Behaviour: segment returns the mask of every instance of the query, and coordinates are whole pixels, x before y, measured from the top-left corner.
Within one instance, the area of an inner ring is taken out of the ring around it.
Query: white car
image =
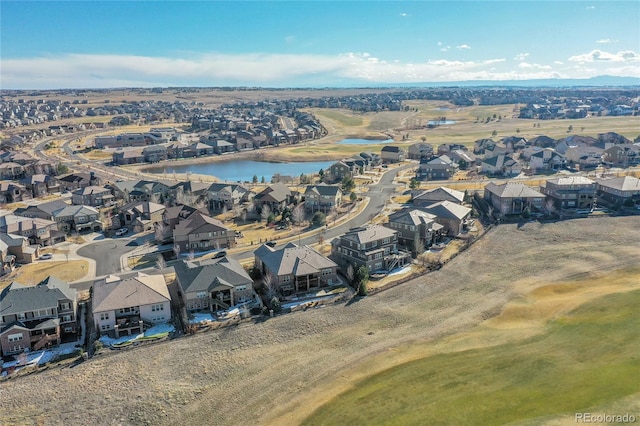
[[[44,254],[40,256],[40,260],[47,260],[52,259],[52,254],[46,253],[48,254]]]
[[[120,236],[124,235],[128,233],[128,228],[121,228],[117,230],[115,234],[116,236]]]

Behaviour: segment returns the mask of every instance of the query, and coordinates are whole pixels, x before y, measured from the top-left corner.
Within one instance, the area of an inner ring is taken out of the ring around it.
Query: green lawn
[[[345,126],[360,126],[364,123],[362,117],[352,116],[353,112],[347,111],[346,109],[344,113],[338,110],[330,109],[315,109],[314,112],[319,115],[335,121]]]
[[[548,325],[546,332],[533,338],[502,345],[428,357],[396,367],[362,381],[354,390],[344,393],[316,411],[303,423],[311,425],[362,425],[381,424],[394,425],[453,424],[497,425],[534,419],[542,420],[589,410],[604,404],[609,404],[640,391],[640,316],[637,309],[640,304],[640,290],[606,296],[584,305]]]

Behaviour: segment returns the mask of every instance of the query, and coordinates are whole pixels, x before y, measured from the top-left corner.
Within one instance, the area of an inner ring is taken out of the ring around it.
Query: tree
[[[416,178],[414,177],[410,180],[409,187],[412,190],[416,190],[420,188],[421,182]]]
[[[268,204],[265,204],[262,206],[261,215],[262,220],[267,221],[271,213],[271,209]]]
[[[275,215],[272,211],[268,216],[266,220],[268,225],[274,222],[275,220]]]
[[[349,281],[349,283],[354,284],[355,272],[353,265],[351,264],[349,264],[346,271],[346,276]]]
[[[193,249],[191,250],[190,250],[187,256],[187,260],[190,261],[191,261],[195,258],[195,254]]]
[[[266,180],[264,176],[261,177],[261,182],[262,184],[266,183]]]
[[[516,133],[520,134],[518,133],[520,133],[520,129],[518,127],[516,130]]]
[[[427,140],[426,136],[421,136],[421,138],[420,138],[422,142],[426,142],[426,138]]]
[[[492,135],[492,136],[496,137],[494,136],[497,136],[498,133],[497,130],[493,130]]]
[[[468,167],[468,162],[461,158],[458,162],[458,167],[459,165],[460,170],[466,170]]]
[[[156,242],[161,243],[165,240],[166,236],[166,229],[165,225],[161,222],[157,222],[159,223],[155,223],[155,229],[154,234]]]
[[[358,198],[356,193],[355,192],[351,192],[350,196],[350,200],[351,202],[355,202],[357,199]]]
[[[299,205],[295,207],[292,213],[292,219],[294,223],[299,225],[300,224],[304,222],[306,216],[305,213],[304,206],[300,203]]]
[[[363,265],[358,268],[355,273],[354,282],[354,286],[358,295],[361,296],[367,296],[368,292],[368,288],[367,284],[369,279],[369,272],[366,266]]]
[[[257,175],[254,175],[252,179],[252,183],[255,184],[257,184],[258,183],[258,179]]]
[[[175,254],[176,258],[179,258],[180,252],[181,250],[179,245],[175,244],[173,250]]]
[[[306,185],[310,183],[310,180],[308,176],[303,173],[300,176],[300,184],[302,185]]]
[[[273,276],[271,272],[264,274],[262,281],[263,283],[264,292],[266,299],[270,301],[274,298],[278,299],[279,291],[279,286],[277,282],[277,278]]]
[[[573,126],[571,125],[569,125],[567,131],[567,133],[569,133],[573,131]]]
[[[350,177],[346,176],[342,179],[341,183],[341,187],[343,192],[351,192],[355,187],[355,183],[353,179]]]
[[[247,211],[244,209],[243,209],[240,214],[240,217],[244,225],[245,224],[246,224],[247,215]]]
[[[424,252],[425,245],[423,240],[419,238],[415,238],[414,241],[413,248],[416,255],[416,257],[422,253]]]
[[[312,224],[315,226],[320,226],[325,225],[326,221],[326,215],[321,212],[317,212],[313,215],[312,220]]]
[[[57,174],[64,174],[69,172],[69,168],[65,165],[61,163],[59,163],[56,168]]]
[[[320,180],[323,180],[324,176],[325,173],[323,169],[322,168],[320,169],[318,175],[319,173]]]
[[[162,254],[159,254],[157,257],[155,264],[156,269],[160,270],[161,271],[165,269],[167,267],[166,262]]]

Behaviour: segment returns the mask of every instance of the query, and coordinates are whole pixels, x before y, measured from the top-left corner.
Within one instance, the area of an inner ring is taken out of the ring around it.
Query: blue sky
[[[49,1],[44,2],[3,0],[0,4],[0,88],[68,88],[140,86],[233,86],[242,85],[271,87],[312,86],[371,86],[376,84],[478,80],[519,80],[545,78],[586,78],[603,75],[640,77],[640,1],[391,1],[255,1],[251,2],[207,1],[143,1],[139,2]]]

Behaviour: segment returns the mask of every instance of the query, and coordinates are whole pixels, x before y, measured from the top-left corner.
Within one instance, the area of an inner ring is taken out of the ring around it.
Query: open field
[[[72,369],[55,369],[2,383],[3,397],[0,423],[91,424],[299,424],[318,408],[370,376],[408,362],[457,351],[487,349],[504,345],[514,349],[513,360],[535,361],[524,356],[525,343],[534,346],[533,336],[544,336],[554,325],[572,327],[578,316],[566,317],[571,310],[609,294],[627,292],[639,288],[637,260],[640,256],[638,217],[575,220],[548,224],[501,225],[438,271],[353,303],[329,306],[154,345],[99,356]],[[599,407],[612,407],[624,411],[637,406],[637,398],[621,398],[625,392],[614,392],[609,402],[591,401]],[[605,351],[607,344],[596,339],[591,346],[592,351]],[[597,378],[592,382],[585,378],[584,389],[604,382]],[[524,309],[519,312],[511,310],[520,305]],[[31,404],[24,398],[30,394]]]
[[[34,285],[51,275],[64,281],[74,281],[83,278],[86,274],[88,270],[88,262],[84,260],[56,261],[49,260],[23,265],[11,273],[0,278],[0,289],[5,287],[14,281],[24,284],[30,285]]]

